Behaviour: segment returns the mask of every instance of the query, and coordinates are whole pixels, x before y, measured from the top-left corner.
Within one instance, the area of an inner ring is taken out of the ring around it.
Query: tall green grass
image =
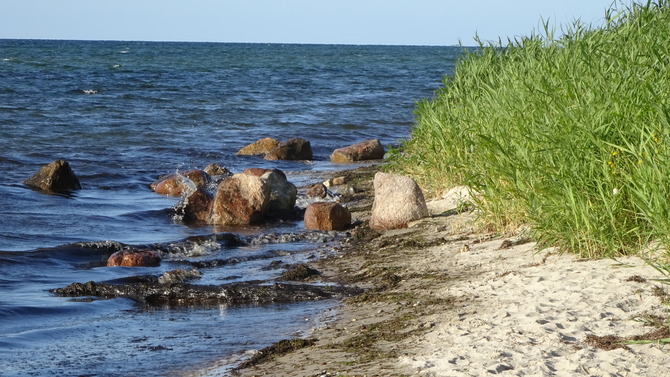
[[[538,240],[587,257],[602,257],[634,253],[656,239],[670,250],[670,63],[670,7],[666,0],[613,8],[606,13],[604,25],[596,28],[577,22],[564,29],[561,37],[555,38],[547,24],[543,32],[497,44],[480,44],[480,49],[467,53],[433,98],[419,103],[416,110],[416,124],[409,139],[392,156],[389,168],[414,176],[425,187],[436,191],[464,183],[482,194],[479,204],[489,223],[502,227],[520,223],[530,224]]]

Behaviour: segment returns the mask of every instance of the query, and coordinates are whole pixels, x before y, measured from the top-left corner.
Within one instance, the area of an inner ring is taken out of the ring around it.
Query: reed
[[[458,184],[467,185],[482,194],[478,204],[483,211],[486,221],[499,229],[516,224],[530,224],[537,241],[588,257],[609,257],[636,252],[656,239],[670,251],[670,44],[670,9],[666,0],[628,5],[617,3],[606,13],[604,26],[594,27],[574,21],[557,39],[547,23],[541,33],[535,32],[529,36],[495,44],[479,42],[479,50],[465,53],[452,75],[445,78],[434,99],[419,102],[415,111],[416,123],[409,140],[393,153],[388,168],[413,176],[430,191],[439,191]]]

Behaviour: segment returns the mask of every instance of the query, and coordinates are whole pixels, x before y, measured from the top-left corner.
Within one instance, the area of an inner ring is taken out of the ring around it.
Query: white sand
[[[466,252],[462,242],[427,249],[422,268],[431,268],[437,260],[448,270],[459,272],[462,277],[432,293],[437,297],[454,297],[465,303],[458,310],[436,315],[429,319],[433,327],[426,335],[405,342],[407,354],[398,361],[403,367],[408,366],[419,376],[487,376],[493,374],[508,376],[670,376],[670,347],[656,344],[631,345],[630,350],[620,349],[608,351],[595,348],[584,343],[588,334],[628,336],[643,334],[654,330],[633,318],[646,314],[668,315],[667,309],[653,293],[654,285],[662,285],[652,281],[638,283],[625,280],[636,274],[648,280],[660,278],[660,274],[637,257],[617,260],[579,261],[572,255],[552,255],[547,252],[537,253],[533,243],[502,250],[498,250],[502,240],[472,244]]]

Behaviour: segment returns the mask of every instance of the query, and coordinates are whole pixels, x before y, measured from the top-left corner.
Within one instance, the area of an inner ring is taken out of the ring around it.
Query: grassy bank
[[[482,194],[481,206],[489,223],[501,227],[523,223],[531,225],[538,240],[591,258],[633,253],[657,240],[670,251],[670,74],[670,5],[664,0],[638,5],[621,5],[607,12],[605,25],[596,28],[578,23],[568,26],[561,37],[555,38],[550,29],[500,45],[481,44],[481,49],[467,54],[433,99],[419,103],[416,112],[417,121],[411,137],[391,159],[390,169],[414,176],[424,187],[437,191],[456,185],[468,185]]]

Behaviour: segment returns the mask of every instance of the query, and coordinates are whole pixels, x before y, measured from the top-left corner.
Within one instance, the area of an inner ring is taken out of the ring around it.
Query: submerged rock
[[[267,153],[264,158],[266,160],[312,160],[313,154],[310,142],[308,140],[301,138],[292,138],[284,142],[280,143],[278,146]]]
[[[406,227],[409,222],[423,218],[429,215],[425,200],[421,189],[415,181],[409,177],[381,172],[376,172],[374,179],[374,187],[375,193],[370,222],[370,228],[377,230],[381,230],[402,228]]]
[[[79,180],[72,170],[68,162],[61,160],[56,160],[44,166],[35,174],[23,182],[25,185],[37,188],[46,191],[58,192],[78,190],[82,188]]]
[[[126,267],[152,267],[159,266],[161,262],[161,259],[157,252],[149,249],[142,250],[124,250],[113,253],[107,260],[107,267],[114,267],[121,266]]]
[[[348,163],[367,160],[374,160],[383,159],[385,153],[384,148],[380,141],[377,139],[371,139],[345,147],[336,149],[331,155],[330,158],[331,162],[336,163]]]
[[[236,154],[239,155],[264,155],[279,146],[280,142],[272,138],[266,137],[246,146],[239,150]]]

